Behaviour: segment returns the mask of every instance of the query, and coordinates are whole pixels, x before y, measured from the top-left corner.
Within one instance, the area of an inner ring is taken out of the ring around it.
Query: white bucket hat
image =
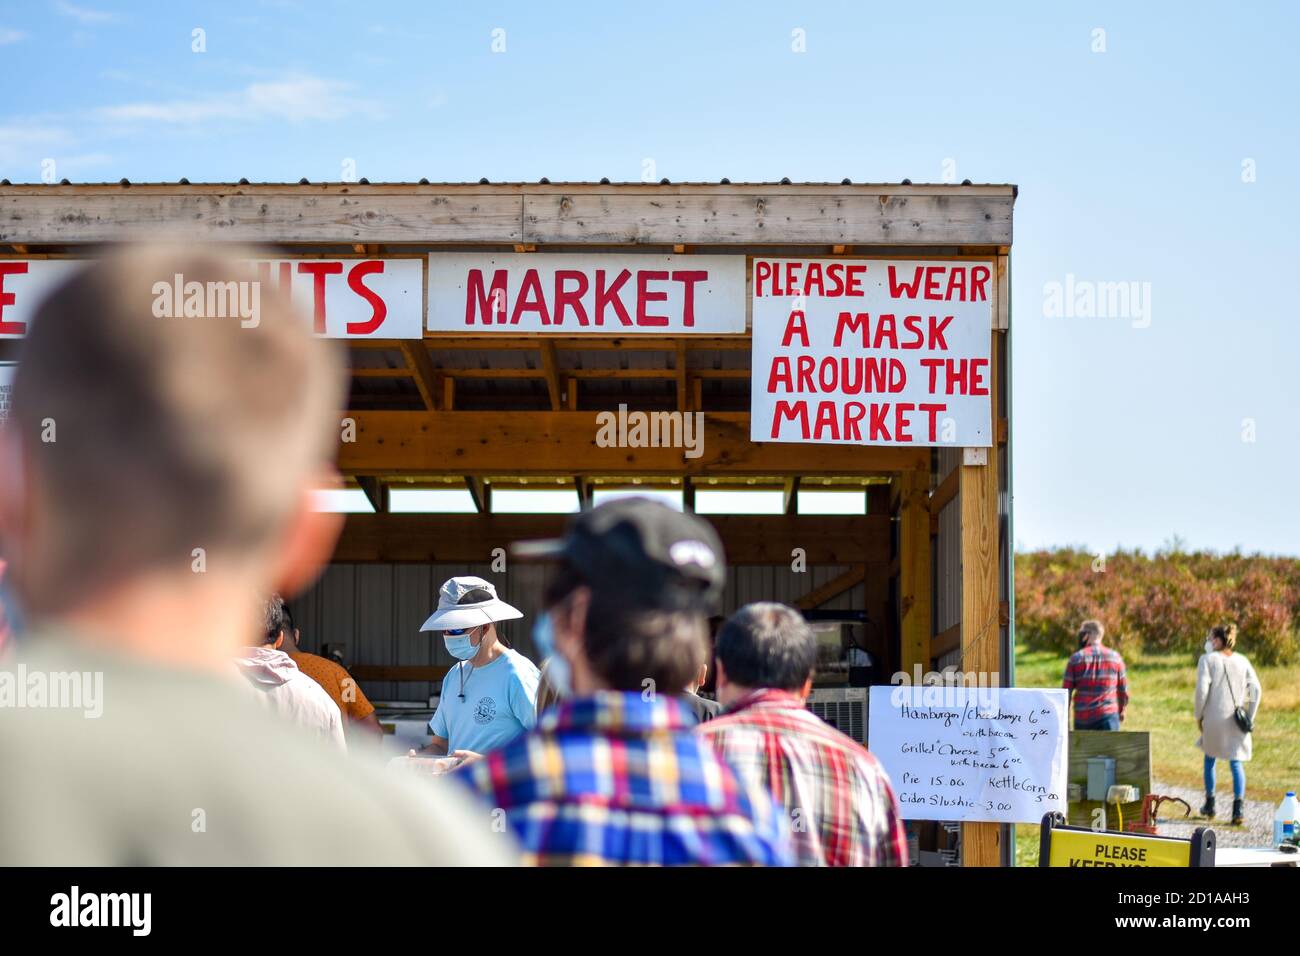
[[[437,609],[422,625],[421,631],[438,631],[468,629],[487,623],[523,618],[522,612],[498,598],[494,584],[474,576],[462,576],[449,579],[440,587]],[[474,601],[464,600],[475,591],[482,591],[491,596],[487,599]]]

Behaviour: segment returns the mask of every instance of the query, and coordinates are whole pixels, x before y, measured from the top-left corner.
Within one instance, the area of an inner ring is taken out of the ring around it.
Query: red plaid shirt
[[[1076,724],[1088,724],[1121,711],[1127,706],[1128,700],[1125,664],[1120,654],[1114,650],[1099,644],[1086,647],[1074,653],[1067,664],[1062,686],[1073,691],[1073,705]]]
[[[867,750],[808,711],[798,696],[786,691],[763,689],[747,695],[718,717],[695,728],[746,781],[769,790],[789,815],[795,851],[800,866],[907,866],[906,836],[894,792],[884,770]]]

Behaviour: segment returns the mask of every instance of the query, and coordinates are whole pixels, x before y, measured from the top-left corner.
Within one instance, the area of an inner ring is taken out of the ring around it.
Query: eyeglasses
[[[447,629],[443,631],[444,636],[459,637],[469,634],[478,629],[478,625],[476,627],[460,629]]]

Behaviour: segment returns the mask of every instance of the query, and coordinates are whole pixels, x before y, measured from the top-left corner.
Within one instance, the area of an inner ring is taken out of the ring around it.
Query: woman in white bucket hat
[[[498,598],[494,585],[473,575],[449,578],[440,588],[437,608],[420,630],[439,632],[449,654],[458,661],[444,678],[438,708],[429,723],[432,740],[420,753],[473,759],[504,744],[535,725],[539,670],[529,659],[500,642],[495,623],[522,618],[522,612]]]

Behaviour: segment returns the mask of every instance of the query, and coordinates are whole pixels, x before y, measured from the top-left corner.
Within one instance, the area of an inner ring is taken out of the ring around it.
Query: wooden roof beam
[[[333,556],[334,562],[422,562],[474,563],[490,561],[492,549],[513,541],[561,537],[571,515],[492,514],[351,514],[346,516],[344,529]],[[791,549],[805,548],[809,565],[865,565],[884,576],[889,554],[890,516],[839,516],[701,515],[718,531],[729,564],[789,566]]]
[[[926,467],[930,449],[833,444],[800,446],[796,455],[786,443],[751,443],[748,412],[711,412],[704,414],[700,457],[685,459],[681,447],[601,447],[596,440],[600,428],[595,411],[428,412],[356,411],[348,413],[357,423],[356,441],[341,445],[337,462],[344,474],[411,474],[596,476],[600,475],[711,476],[812,476],[883,475]]]
[[[432,412],[439,408],[439,396],[438,373],[428,352],[420,340],[401,341],[400,348],[415,379],[417,387],[427,409]]]
[[[383,244],[502,244],[525,249],[547,243],[587,245],[767,245],[776,240],[790,245],[995,246],[1011,245],[1014,186],[771,184],[352,184],[139,184],[65,185],[23,184],[0,187],[0,242],[30,244],[115,242],[152,236],[168,224],[184,224],[188,238],[250,243]]]
[[[811,610],[817,608],[865,580],[866,566],[858,563],[841,574],[796,600],[795,606],[802,610]]]

